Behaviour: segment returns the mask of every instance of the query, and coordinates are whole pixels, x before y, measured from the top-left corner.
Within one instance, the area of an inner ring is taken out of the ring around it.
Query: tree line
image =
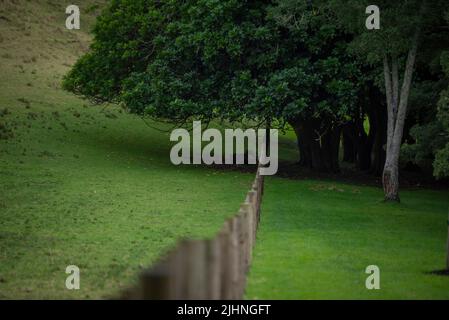
[[[232,122],[243,121],[280,128],[292,127],[297,136],[300,165],[319,171],[336,172],[340,171],[340,159],[354,163],[357,168],[382,177],[386,200],[399,201],[399,160],[409,161],[419,166],[433,166],[434,176],[441,178],[449,176],[449,12],[446,0],[375,1],[380,10],[380,29],[370,30],[366,28],[366,9],[372,1],[356,0],[253,0],[198,0],[186,1],[112,0],[97,21],[93,31],[94,40],[88,53],[82,57],[64,79],[64,88],[98,103],[111,102],[120,104],[131,113],[181,125],[195,119],[207,123],[217,118]]]

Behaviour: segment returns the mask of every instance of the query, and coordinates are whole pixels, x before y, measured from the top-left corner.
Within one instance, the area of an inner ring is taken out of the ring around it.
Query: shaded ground
[[[317,172],[307,168],[298,165],[298,163],[287,160],[281,160],[279,164],[279,170],[277,176],[284,178],[296,180],[310,179],[328,181],[335,181],[343,183],[350,183],[362,185],[382,187],[381,177],[373,175],[373,174],[355,169],[353,165],[348,163],[341,163],[341,172],[337,173],[329,173]],[[424,172],[401,169],[400,176],[400,183],[401,189],[424,189],[447,190],[449,189],[449,182],[447,179],[441,180],[436,180],[429,174]]]

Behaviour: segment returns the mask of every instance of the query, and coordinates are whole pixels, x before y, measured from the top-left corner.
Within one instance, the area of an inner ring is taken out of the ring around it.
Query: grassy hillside
[[[94,5],[105,1],[78,1],[81,11],[81,31],[65,29],[65,4],[58,1],[39,0],[25,1],[1,0],[0,12],[0,128],[1,132],[0,147],[0,298],[101,298],[117,293],[120,288],[132,283],[140,268],[146,266],[180,237],[205,237],[217,231],[225,218],[237,210],[253,178],[253,174],[242,174],[195,167],[174,167],[169,160],[170,143],[168,134],[148,127],[141,119],[125,114],[115,106],[95,107],[61,90],[60,86],[61,78],[81,54],[87,50],[90,38],[88,32],[98,11]],[[72,264],[81,268],[81,291],[70,291],[65,288],[65,267]],[[164,129],[160,124],[149,124]]]

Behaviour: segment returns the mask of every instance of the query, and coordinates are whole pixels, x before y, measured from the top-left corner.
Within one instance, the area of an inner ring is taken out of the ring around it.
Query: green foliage
[[[443,91],[438,105],[438,113],[437,118],[443,129],[440,134],[442,138],[446,143],[444,147],[437,151],[435,155],[434,168],[434,174],[438,177],[449,177],[449,86],[448,89]],[[449,80],[449,52],[442,55],[441,63],[446,74]]]
[[[293,29],[282,23],[282,2],[272,6],[271,1],[203,0],[185,2],[175,0],[164,2],[115,0],[99,19],[94,30],[95,39],[90,52],[79,61],[65,79],[64,85],[66,89],[89,98],[97,102],[121,102],[131,113],[179,122],[183,122],[192,117],[208,121],[214,118],[221,118],[233,121],[244,118],[259,120],[284,120],[294,117],[320,117],[340,122],[354,107],[360,73],[358,67],[345,51],[346,37],[327,17],[330,12],[316,13],[313,8],[307,9],[308,18],[302,21],[303,29]]]
[[[421,105],[421,108],[426,114],[427,121],[423,124],[419,122],[411,129],[411,134],[415,141],[413,144],[403,144],[402,151],[406,159],[420,165],[424,165],[433,164],[434,174],[437,178],[449,177],[449,89],[441,90],[442,85],[448,87],[449,83],[449,52],[445,51],[438,54],[439,65],[445,76],[442,80],[425,82],[422,91],[418,90],[415,96],[415,104]],[[439,96],[434,94],[440,92]]]
[[[447,7],[447,1],[441,0],[423,1],[419,0],[403,1],[394,1],[382,0],[374,2],[367,0],[332,0],[327,2],[330,8],[339,14],[337,23],[341,25],[356,36],[351,45],[351,49],[365,58],[371,63],[377,63],[381,61],[385,55],[400,57],[408,52],[415,33],[418,27],[426,33],[431,30],[436,26],[444,22],[442,14]],[[368,6],[375,4],[380,8],[380,30],[367,30],[365,26],[365,22],[368,16],[365,11]]]
[[[443,132],[443,128],[440,122],[436,121],[433,121],[429,123],[421,126],[415,126],[411,129],[410,134],[416,143],[410,144],[405,143],[402,147],[402,155],[405,159],[421,166],[430,166],[435,155],[446,143],[446,138],[441,133]]]
[[[261,75],[264,69],[269,69],[274,60],[270,55],[268,40],[272,35],[263,24],[263,0],[249,4],[238,1],[169,1],[162,3],[141,0],[135,1],[115,0],[99,19],[94,31],[95,39],[90,52],[80,60],[66,78],[64,88],[100,102],[104,101],[121,102],[133,113],[178,121],[194,116],[209,119],[225,113],[230,97],[228,91],[243,71]]]
[[[445,177],[449,177],[449,143],[447,143],[444,148],[441,149],[436,153],[434,163],[434,173],[436,177],[441,178]]]
[[[322,126],[327,127],[333,123],[342,123],[353,113],[357,103],[357,96],[364,80],[361,73],[361,67],[347,51],[346,47],[349,42],[350,38],[335,22],[335,15],[321,2],[299,1],[276,1],[276,5],[269,8],[269,17],[275,21],[280,26],[288,30],[288,35],[295,48],[290,55],[294,68],[287,67],[275,73],[275,77],[283,80],[290,90],[287,95],[281,96],[281,101],[276,101],[279,110],[277,114],[286,119],[293,118],[309,119],[314,118],[322,120]],[[272,81],[267,84],[271,85]]]

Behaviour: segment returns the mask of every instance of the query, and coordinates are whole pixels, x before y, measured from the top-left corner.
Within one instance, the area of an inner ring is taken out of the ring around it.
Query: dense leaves
[[[65,80],[65,88],[74,92],[99,101],[121,102],[132,113],[166,119],[177,122],[185,120],[193,116],[205,119],[211,119],[215,117],[241,117],[246,111],[241,109],[247,104],[248,97],[254,93],[247,90],[256,88],[258,79],[268,79],[267,73],[276,62],[277,56],[271,41],[275,41],[276,31],[266,24],[264,12],[266,5],[263,1],[213,1],[209,0],[189,1],[166,1],[162,2],[139,0],[135,1],[115,0],[99,19],[94,31],[95,39],[90,52],[79,61]],[[249,81],[254,82],[253,86],[246,89],[239,88],[243,85],[247,85]],[[233,105],[231,100],[240,100],[240,105]]]
[[[425,48],[427,52],[426,60],[421,62],[425,67],[425,72],[421,72],[420,77],[426,77],[426,80],[419,79],[413,99],[415,106],[412,112],[414,126],[412,128],[410,134],[412,139],[402,146],[402,150],[404,158],[414,163],[423,167],[433,165],[434,175],[439,178],[449,177],[449,50],[449,43],[440,38],[443,33],[437,30],[432,36],[436,42]],[[445,29],[444,23],[439,27]],[[449,16],[447,18],[449,22]]]
[[[65,88],[99,102],[109,101],[123,103],[130,112],[178,122],[194,117],[209,120],[213,118],[224,118],[232,121],[244,118],[260,120],[284,120],[294,117],[324,117],[341,121],[354,106],[355,85],[354,80],[359,76],[357,67],[346,55],[342,35],[334,26],[325,21],[325,16],[310,12],[310,20],[302,22],[301,29],[294,30],[279,22],[280,13],[276,11],[270,1],[215,1],[211,0],[158,2],[141,0],[135,1],[115,0],[99,19],[94,30],[95,40],[89,53],[80,60],[66,78],[64,84]]]

